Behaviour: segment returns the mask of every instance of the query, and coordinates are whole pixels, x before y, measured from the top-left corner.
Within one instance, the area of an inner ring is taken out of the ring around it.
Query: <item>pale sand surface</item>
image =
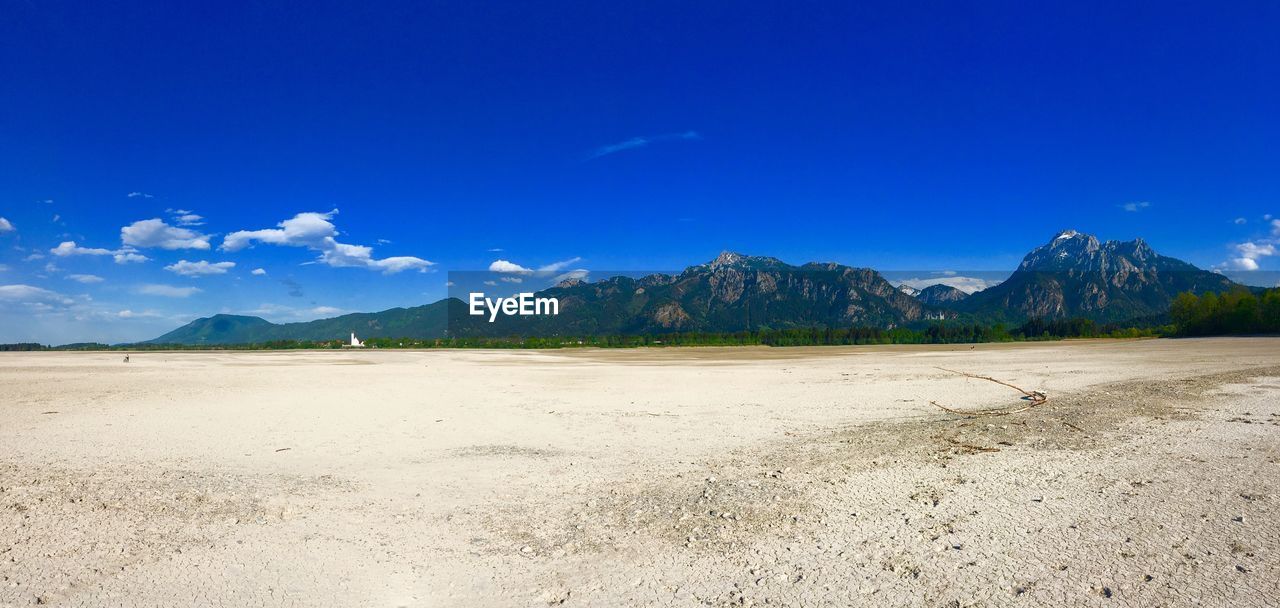
[[[126,366],[118,353],[0,353],[0,605],[123,606],[493,606],[739,605],[816,606],[1280,606],[1280,338],[1108,341],[978,346],[550,351],[140,353]],[[930,399],[954,408],[1017,407],[1019,394],[1004,386],[942,372],[937,366],[993,376],[1050,395],[1047,405],[1009,416],[974,418],[942,413]]]

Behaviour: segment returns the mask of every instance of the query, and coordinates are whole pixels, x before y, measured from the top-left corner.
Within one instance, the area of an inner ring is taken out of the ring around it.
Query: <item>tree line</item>
[[[1085,318],[1057,319],[1031,319],[1018,326],[939,322],[920,327],[883,328],[862,326],[777,329],[764,328],[753,331],[723,332],[679,332],[645,335],[510,337],[462,337],[427,339],[397,338],[367,338],[365,347],[391,349],[474,348],[508,349],[513,348],[551,349],[583,347],[616,348],[679,346],[814,346],[839,345],[938,344],[1056,340],[1074,338],[1123,338],[1280,333],[1280,287],[1256,293],[1244,287],[1224,293],[1180,294],[1171,305],[1168,325],[1127,325],[1111,323],[1104,324]],[[261,350],[342,349],[347,341],[337,339],[320,341],[278,340],[255,343],[220,345],[151,344],[113,345],[86,343],[53,347],[34,343],[0,344],[0,351],[71,350]]]
[[[364,340],[365,348],[388,349],[437,349],[458,348],[523,349],[671,347],[688,346],[810,346],[977,343],[1109,337],[1118,338],[1149,337],[1164,335],[1168,328],[1140,328],[1098,324],[1088,319],[1044,320],[1036,319],[1012,328],[1001,325],[985,325],[973,323],[936,323],[921,327],[880,328],[876,327],[760,329],[753,331],[723,332],[678,332],[642,335],[461,337],[427,339],[372,337]],[[275,340],[258,343],[217,345],[147,344],[111,346],[93,345],[98,349],[141,351],[178,350],[261,350],[346,349],[346,340],[321,341]]]
[[[1178,335],[1191,336],[1273,333],[1280,333],[1280,288],[1267,289],[1259,295],[1244,287],[1224,293],[1207,293],[1199,296],[1189,293],[1180,294],[1172,303],[1170,315]]]

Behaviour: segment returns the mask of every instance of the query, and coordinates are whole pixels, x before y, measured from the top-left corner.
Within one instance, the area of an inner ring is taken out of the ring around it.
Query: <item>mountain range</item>
[[[364,337],[434,338],[444,336],[450,314],[465,315],[465,304],[456,299],[446,299],[427,305],[408,308],[395,308],[373,313],[357,313],[306,322],[276,324],[255,316],[223,314],[198,319],[146,343],[157,344],[211,345],[257,343],[279,340],[321,341],[346,338],[352,332]]]
[[[935,306],[946,307],[967,297],[969,294],[955,287],[941,283],[937,283],[920,289],[916,289],[905,284],[899,285],[898,289],[924,303]]]
[[[1031,318],[1085,317],[1099,321],[1116,322],[1166,313],[1175,296],[1183,292],[1201,293],[1228,291],[1238,285],[1222,275],[1203,270],[1183,261],[1157,254],[1144,240],[1100,242],[1093,236],[1069,230],[1058,234],[1046,244],[1030,251],[1008,280],[954,303],[954,310],[971,313],[987,320],[1021,321]]]
[[[642,334],[700,331],[717,332],[808,327],[899,326],[944,321],[1017,323],[1032,318],[1055,319],[1081,317],[1102,321],[1121,321],[1164,314],[1179,292],[1227,291],[1238,286],[1226,277],[1156,253],[1143,240],[1100,242],[1094,237],[1068,229],[1026,255],[1016,271],[1005,282],[971,294],[941,283],[918,289],[893,285],[875,270],[830,263],[788,264],[777,259],[725,252],[706,264],[690,267],[678,274],[653,274],[638,278],[619,276],[593,281],[570,279],[538,292],[537,296],[558,298],[559,315],[526,317],[500,316],[493,323],[467,314],[468,305],[455,297],[416,307],[346,315],[302,323],[275,324],[259,317],[221,314],[197,320],[153,340],[150,344],[228,344],[291,340],[340,340],[352,332],[362,337],[436,338],[446,336],[563,336]]]

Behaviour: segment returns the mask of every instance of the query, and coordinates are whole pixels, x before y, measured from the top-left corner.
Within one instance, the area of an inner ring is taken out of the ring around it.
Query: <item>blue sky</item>
[[[10,2],[0,32],[0,341],[145,340],[197,316],[233,311],[284,321],[426,303],[444,296],[447,271],[484,269],[499,258],[534,269],[579,257],[572,265],[600,269],[677,269],[710,259],[723,248],[793,261],[825,260],[886,269],[1012,269],[1024,253],[1068,226],[1109,239],[1146,238],[1158,250],[1206,267],[1277,269],[1280,228],[1264,217],[1280,213],[1280,39],[1280,7],[1273,3],[965,3],[474,3],[156,3]],[[312,230],[285,235],[282,221]]]

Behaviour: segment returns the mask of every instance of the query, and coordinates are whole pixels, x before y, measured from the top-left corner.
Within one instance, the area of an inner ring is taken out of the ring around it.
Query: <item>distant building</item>
[[[354,348],[361,348],[365,346],[363,342],[357,338],[353,331],[350,337],[350,343],[346,346]]]

